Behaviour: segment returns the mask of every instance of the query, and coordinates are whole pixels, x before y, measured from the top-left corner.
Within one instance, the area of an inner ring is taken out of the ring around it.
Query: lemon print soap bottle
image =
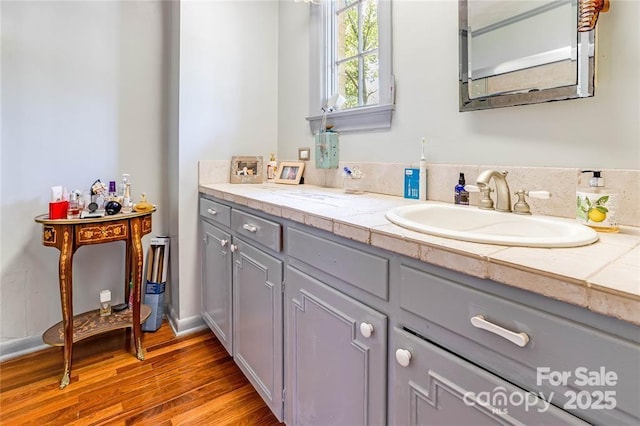
[[[593,228],[598,231],[603,232],[618,232],[618,225],[616,219],[618,200],[618,195],[615,191],[605,187],[605,181],[599,170],[585,170],[581,173],[592,173],[592,177],[589,180],[589,186],[585,188],[580,188],[576,193],[576,217],[578,221]]]

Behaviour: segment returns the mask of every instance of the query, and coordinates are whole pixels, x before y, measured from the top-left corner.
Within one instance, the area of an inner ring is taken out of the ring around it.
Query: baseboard
[[[42,336],[38,335],[39,336],[32,336],[23,338],[13,339],[8,341],[0,342],[0,362],[1,362],[50,347],[52,347],[43,343]]]
[[[166,311],[166,317],[175,335],[179,337],[199,331],[207,327],[201,315],[198,315],[183,319],[179,318],[173,308],[169,307],[168,311]]]

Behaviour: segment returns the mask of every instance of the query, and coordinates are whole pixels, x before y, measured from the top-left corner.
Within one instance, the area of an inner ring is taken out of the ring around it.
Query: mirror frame
[[[459,112],[461,112],[524,105],[581,98],[594,96],[595,64],[595,44],[594,29],[587,32],[579,32],[576,25],[576,35],[579,46],[583,43],[593,46],[593,50],[585,55],[578,47],[578,55],[576,63],[578,68],[577,76],[578,80],[577,84],[547,89],[537,90],[524,93],[502,94],[471,99],[469,95],[468,68],[468,0],[458,0],[459,24]]]

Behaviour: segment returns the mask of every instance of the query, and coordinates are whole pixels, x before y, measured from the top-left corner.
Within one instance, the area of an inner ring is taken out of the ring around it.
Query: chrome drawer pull
[[[504,338],[521,347],[526,346],[529,340],[529,336],[525,332],[516,333],[511,331],[485,320],[484,316],[480,315],[476,315],[470,319],[472,325],[477,328],[483,329],[500,336]]]
[[[257,232],[257,228],[255,225],[245,224],[243,225],[243,229],[248,231],[249,232],[253,233]]]
[[[208,213],[215,216],[217,213],[217,211],[210,208],[208,210],[207,208],[207,213]]]

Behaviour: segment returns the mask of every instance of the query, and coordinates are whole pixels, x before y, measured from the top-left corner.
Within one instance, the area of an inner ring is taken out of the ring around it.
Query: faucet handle
[[[530,215],[531,213],[530,207],[526,200],[526,196],[534,198],[545,199],[549,199],[552,194],[548,191],[541,190],[537,191],[530,191],[520,190],[515,193],[518,197],[517,201],[513,207],[513,213],[519,214]]]
[[[525,194],[526,195],[532,198],[544,199],[548,199],[551,198],[552,194],[548,191],[540,190],[536,190],[538,191],[526,191]]]
[[[465,190],[469,192],[480,193],[478,204],[478,208],[482,209],[493,210],[494,208],[494,203],[490,195],[493,189],[487,185],[465,185]]]
[[[480,196],[478,202],[478,208],[482,209],[491,210],[495,209],[493,200],[489,194],[494,190],[488,186],[484,186],[479,188],[480,192]]]

